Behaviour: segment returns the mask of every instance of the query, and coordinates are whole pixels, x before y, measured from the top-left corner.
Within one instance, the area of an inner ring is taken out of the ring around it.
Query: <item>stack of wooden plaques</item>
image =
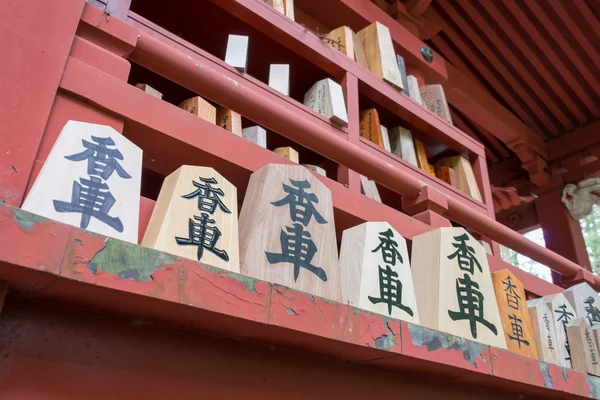
[[[436,167],[449,167],[454,171],[455,181],[455,187],[461,191],[467,194],[476,200],[481,201],[482,199],[471,165],[467,159],[461,156],[454,156],[452,157],[448,157],[441,159],[436,163]]]

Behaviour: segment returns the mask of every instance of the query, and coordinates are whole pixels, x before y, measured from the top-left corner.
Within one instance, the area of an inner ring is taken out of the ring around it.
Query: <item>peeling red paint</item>
[[[375,314],[362,310],[349,307],[349,311],[347,317],[347,322],[343,333],[342,340],[353,344],[375,348],[389,352],[389,356],[401,353],[401,348],[400,321],[386,318],[381,315]],[[369,358],[375,358],[374,355]]]
[[[589,397],[592,392],[586,378],[587,374],[570,369],[560,367],[553,364],[549,364],[549,374],[552,378],[553,384],[553,389],[568,393],[575,394],[580,396]]]
[[[492,347],[490,348],[492,371],[494,375],[502,378],[537,386],[541,387],[545,387],[546,383],[538,360],[526,357],[507,351]]]

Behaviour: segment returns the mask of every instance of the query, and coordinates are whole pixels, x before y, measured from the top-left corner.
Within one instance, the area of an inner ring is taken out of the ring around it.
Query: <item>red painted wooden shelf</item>
[[[360,309],[201,264],[197,262],[95,234],[0,204],[0,244],[0,279],[8,282],[12,293],[103,313],[160,323],[168,326],[367,365],[392,371],[421,374],[447,381],[458,379],[475,386],[496,388],[521,394],[566,399],[599,395],[600,379],[583,373],[549,364],[401,321],[370,313]],[[134,270],[137,280],[127,278]]]

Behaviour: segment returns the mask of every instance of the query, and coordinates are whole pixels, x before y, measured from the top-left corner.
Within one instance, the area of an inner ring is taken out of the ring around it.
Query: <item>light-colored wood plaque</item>
[[[331,79],[327,78],[315,83],[305,95],[304,100],[304,104],[311,109],[327,118],[337,125],[347,126],[348,120],[345,103],[341,86]]]
[[[481,201],[482,200],[478,185],[469,160],[461,156],[454,156],[440,159],[436,162],[436,166],[443,166],[452,168],[454,171],[456,182],[456,188],[477,200]]]
[[[22,209],[41,216],[104,235],[133,243],[138,242],[138,229],[142,164],[142,150],[110,126],[68,120],[62,130],[23,204]]]
[[[216,124],[216,108],[211,104],[200,96],[196,96],[185,100],[179,105],[179,107],[213,124]]]
[[[369,68],[366,56],[365,50],[363,47],[361,39],[359,38],[357,34],[353,32],[353,37],[352,35],[353,40],[354,50],[354,59],[358,64],[366,69],[370,69]]]
[[[585,318],[577,318],[570,321],[567,325],[567,334],[570,348],[572,368],[578,371],[591,374],[596,376],[600,376],[600,355],[598,350],[598,346],[593,334],[592,329]]]
[[[234,35],[229,35],[228,40],[225,58],[225,63],[235,68],[240,72],[245,73],[247,66],[247,62],[248,46],[249,40],[248,36]]]
[[[562,293],[549,295],[542,298],[552,313],[552,322],[554,325],[556,336],[556,346],[559,357],[559,365],[564,367],[571,368],[571,360],[566,328],[567,324],[572,320],[576,318],[576,313]]]
[[[456,187],[456,177],[453,169],[450,167],[438,165],[436,166],[435,167],[435,176],[445,182],[451,185],[452,186]]]
[[[507,348],[501,319],[497,304],[486,254],[482,246],[462,228],[439,228],[413,237],[411,260],[413,279],[419,314],[421,324],[427,327],[475,341],[505,349]]]
[[[584,282],[573,286],[563,291],[563,294],[570,304],[575,310],[577,317],[586,319],[592,328],[600,325],[600,297],[596,291],[588,284]]]
[[[422,102],[419,86],[418,81],[416,77],[412,75],[408,75],[407,77],[408,87],[408,93],[409,97],[413,99],[416,102],[421,105],[423,105],[423,100]]]
[[[542,298],[527,301],[527,305],[529,312],[537,348],[539,360],[560,365],[560,360],[558,350],[558,344],[555,329],[555,325],[552,320],[554,315]]]
[[[274,150],[275,153],[281,156],[290,161],[298,164],[299,162],[299,155],[297,151],[291,147],[279,147]]]
[[[412,135],[410,131],[400,126],[398,126],[389,130],[389,136],[391,151],[392,153],[413,165],[418,167],[417,159]]]
[[[384,149],[384,145],[378,113],[376,109],[368,109],[360,112],[360,135],[365,138],[374,143]]]
[[[339,266],[341,273],[343,303],[394,318],[418,324],[419,318],[414,291],[409,258],[405,239],[392,227],[386,222],[367,222],[344,231],[341,245]]]
[[[378,22],[374,22],[357,33],[364,49],[369,70],[397,89],[402,90],[403,86],[389,29],[384,25]]]
[[[445,120],[452,126],[452,120],[449,108],[443,88],[439,83],[434,85],[425,85],[420,88],[420,92],[422,104],[433,113]]]
[[[382,137],[383,145],[384,149],[389,152],[391,152],[391,146],[390,142],[389,133],[387,127],[380,125],[380,129]]]
[[[220,106],[217,107],[216,118],[217,125],[239,136],[242,136],[242,119],[240,114],[233,111],[224,107]]]
[[[538,358],[537,346],[527,305],[526,298],[523,286],[516,276],[507,269],[504,269],[499,271],[492,273],[492,280],[505,336],[507,347],[509,351],[525,356],[536,359]]]
[[[143,246],[199,261],[205,264],[239,273],[237,189],[212,168],[195,166],[182,166],[165,178],[148,226],[142,241]]]
[[[259,279],[279,284],[335,301],[341,301],[341,286],[338,268],[338,255],[331,192],[320,180],[304,167],[299,165],[270,164],[253,173],[250,178],[239,219],[241,273]]]
[[[364,176],[360,174],[361,192],[365,196],[378,202],[382,203],[380,195],[375,181],[371,180]]]
[[[325,177],[327,176],[326,171],[324,168],[314,165],[308,164],[302,164],[303,166],[312,171],[313,171],[318,174]]]
[[[140,83],[139,83],[135,85],[135,86],[145,92],[160,99],[163,97],[162,93],[155,89],[149,85]]]
[[[289,80],[290,68],[289,64],[270,64],[269,81],[269,86],[279,92],[289,97]]]
[[[413,138],[418,166],[422,170],[431,175],[431,171],[429,162],[428,162],[423,142],[418,139]],[[433,175],[435,176],[435,171]]]
[[[286,15],[285,8],[285,1],[287,0],[265,0],[266,3],[282,14]]]
[[[396,58],[403,85],[403,88],[402,93],[409,95],[408,94],[408,84],[406,68],[405,62],[403,57],[399,55],[396,54]]]
[[[354,42],[353,38],[354,34],[350,28],[346,26],[342,26],[331,31],[325,38],[325,42],[327,43],[341,52],[352,59],[355,59],[355,55]]]
[[[251,142],[256,144],[261,147],[266,148],[267,144],[266,134],[266,130],[259,126],[251,126],[253,127],[242,128],[242,137],[247,140]]]
[[[290,19],[295,21],[295,15],[294,4],[294,0],[284,0],[284,4],[285,14]]]

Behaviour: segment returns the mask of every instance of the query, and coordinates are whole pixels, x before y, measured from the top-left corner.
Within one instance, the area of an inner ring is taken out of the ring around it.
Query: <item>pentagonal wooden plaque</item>
[[[531,319],[535,341],[538,352],[538,358],[539,360],[560,365],[555,327],[552,321],[552,312],[542,298],[527,301],[527,305]]]

